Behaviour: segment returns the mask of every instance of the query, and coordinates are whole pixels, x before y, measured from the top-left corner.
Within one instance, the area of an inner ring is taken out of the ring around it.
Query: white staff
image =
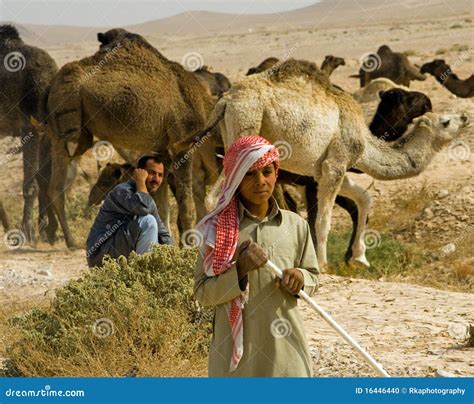
[[[386,377],[391,377],[376,360],[365,350],[361,346],[322,308],[302,289],[298,294],[305,301],[340,335],[353,347],[357,350],[374,370],[381,376]],[[278,278],[282,279],[283,273],[281,269],[277,267],[274,263],[269,260],[265,263],[268,265]]]

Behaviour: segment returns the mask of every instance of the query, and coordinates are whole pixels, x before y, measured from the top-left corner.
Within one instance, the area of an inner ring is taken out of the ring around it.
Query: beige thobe
[[[210,377],[306,377],[312,375],[312,366],[302,321],[297,306],[299,299],[281,287],[276,287],[276,276],[265,266],[248,273],[249,296],[243,311],[244,354],[235,372],[229,372],[232,353],[232,341],[226,303],[243,294],[239,286],[236,266],[234,265],[221,275],[209,277],[204,273],[202,262],[202,254],[199,254],[196,267],[194,292],[197,300],[204,305],[214,306],[213,332],[209,356],[209,366],[208,373]],[[254,216],[239,202],[240,225],[238,245],[250,238],[264,248],[270,258],[280,269],[297,268],[304,274],[304,290],[311,295],[317,290],[319,273],[316,255],[307,222],[295,213],[279,209],[276,202],[272,197],[270,214],[262,220]]]

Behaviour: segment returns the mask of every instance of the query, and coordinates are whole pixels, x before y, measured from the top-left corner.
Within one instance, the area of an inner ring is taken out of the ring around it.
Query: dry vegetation
[[[13,313],[3,309],[2,314],[2,335],[6,335],[6,353],[9,359],[5,363],[4,376],[120,376],[129,375],[152,376],[196,376],[205,374],[208,342],[210,331],[210,311],[199,306],[192,297],[192,276],[197,250],[165,246],[158,246],[151,253],[141,256],[134,254],[128,259],[111,260],[102,267],[93,269],[81,279],[71,281],[59,290],[49,306],[34,307],[25,312],[25,307],[21,307],[20,314],[10,317]]]

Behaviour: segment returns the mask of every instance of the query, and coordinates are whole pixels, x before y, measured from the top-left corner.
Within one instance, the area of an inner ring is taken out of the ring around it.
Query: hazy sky
[[[0,21],[11,21],[21,23],[74,25],[89,26],[122,26],[161,18],[192,10],[203,10],[233,13],[244,13],[249,14],[278,12],[307,6],[316,3],[318,0],[139,0],[135,1],[125,0],[0,0]]]

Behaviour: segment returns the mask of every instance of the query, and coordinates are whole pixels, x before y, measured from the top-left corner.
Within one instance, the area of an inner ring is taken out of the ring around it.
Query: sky
[[[256,14],[278,12],[300,8],[316,3],[316,0],[168,0],[30,0],[0,0],[0,21],[10,21],[18,23],[43,24],[48,25],[109,26],[125,26],[175,15],[185,11],[200,10],[233,13]]]

